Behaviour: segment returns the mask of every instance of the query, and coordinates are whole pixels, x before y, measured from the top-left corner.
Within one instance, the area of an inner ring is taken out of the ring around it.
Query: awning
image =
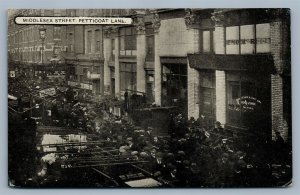
[[[214,54],[188,54],[188,58],[189,62],[191,68],[199,69],[214,70],[232,70],[241,71],[260,72],[264,72],[273,74],[277,72],[276,71],[273,58],[271,54],[265,54],[249,55],[251,54],[243,55],[236,55]]]

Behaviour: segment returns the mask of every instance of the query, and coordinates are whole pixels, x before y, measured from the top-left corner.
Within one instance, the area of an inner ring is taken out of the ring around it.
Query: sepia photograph
[[[153,9],[7,9],[7,35],[8,119],[8,186],[28,188],[253,188],[292,187],[292,138],[291,73],[291,33],[290,8],[171,8]]]

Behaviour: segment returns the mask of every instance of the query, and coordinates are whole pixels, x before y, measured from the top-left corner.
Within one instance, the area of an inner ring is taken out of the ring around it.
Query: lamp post
[[[46,36],[46,30],[45,26],[41,26],[39,29],[39,33],[42,44],[41,51],[41,61],[43,69],[43,71],[42,78],[43,76],[44,77],[45,72],[44,61],[44,43]],[[42,109],[42,120],[44,123],[44,104],[43,102]],[[44,88],[44,78],[43,78],[42,79],[42,88]]]

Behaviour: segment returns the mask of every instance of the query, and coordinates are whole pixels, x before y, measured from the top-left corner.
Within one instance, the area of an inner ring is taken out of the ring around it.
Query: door
[[[214,125],[216,119],[215,108],[216,105],[215,100],[215,73],[212,71],[206,71],[204,72],[200,72],[199,77],[200,75],[200,79],[199,98],[200,96],[199,103],[199,111],[200,117],[205,120],[203,120],[204,126],[207,128],[212,128]]]

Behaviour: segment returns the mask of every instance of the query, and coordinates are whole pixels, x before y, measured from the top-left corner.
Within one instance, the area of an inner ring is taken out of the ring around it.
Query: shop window
[[[123,55],[129,56],[136,55],[136,49],[137,43],[136,36],[136,32],[134,27],[127,27],[125,28],[121,28],[120,31],[120,53],[121,57]]]
[[[268,79],[264,78],[258,78],[254,75],[238,74],[227,74],[227,115],[228,123],[237,126],[247,127],[251,127],[260,121],[264,121],[264,124],[256,124],[259,125],[263,125],[267,124],[269,119],[270,113],[270,94],[265,92],[270,88]]]
[[[163,73],[162,78],[163,76],[162,91],[162,104],[165,106],[177,106],[181,107],[185,109],[186,105],[187,97],[187,65],[185,64],[165,64],[167,65],[163,65]]]
[[[207,127],[212,127],[215,121],[215,73],[213,72],[207,71],[203,72],[200,72],[199,75],[200,81],[199,98],[199,108],[200,112],[199,113],[204,116],[205,116],[206,122]]]
[[[130,90],[136,90],[136,64],[127,63],[124,63],[120,64],[120,81],[121,81],[120,85],[121,91]]]

